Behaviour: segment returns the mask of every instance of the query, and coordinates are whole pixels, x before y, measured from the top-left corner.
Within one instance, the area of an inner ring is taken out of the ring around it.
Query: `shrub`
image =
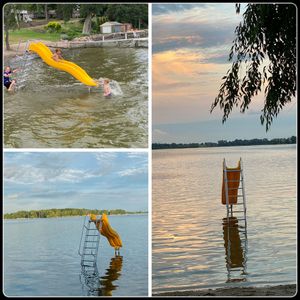
[[[62,27],[61,28],[61,24],[57,22],[51,21],[53,22],[49,22],[45,27],[45,29],[49,32],[53,33],[54,32],[60,32]]]

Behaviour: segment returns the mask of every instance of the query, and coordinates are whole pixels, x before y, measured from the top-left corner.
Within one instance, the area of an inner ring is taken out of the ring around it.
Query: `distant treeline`
[[[78,216],[83,216],[90,213],[93,214],[100,215],[104,213],[110,215],[118,215],[131,214],[146,213],[141,211],[131,212],[121,209],[106,210],[88,209],[69,208],[66,208],[62,209],[46,209],[40,210],[20,211],[12,213],[8,213],[4,214],[4,219],[30,218],[51,218],[55,217]]]
[[[261,145],[265,145],[288,144],[295,144],[296,142],[296,136],[292,136],[288,138],[276,138],[269,140],[265,138],[263,139],[252,139],[248,140],[236,139],[233,141],[221,140],[217,142],[194,143],[153,143],[152,145],[152,149],[163,149],[184,148],[188,148],[211,147],[215,147],[234,146],[238,146]]]

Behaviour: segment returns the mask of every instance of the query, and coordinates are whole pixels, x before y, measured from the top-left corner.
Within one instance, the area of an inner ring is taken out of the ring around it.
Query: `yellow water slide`
[[[122,247],[122,241],[119,235],[110,225],[107,215],[103,213],[101,219],[100,233],[107,238],[108,241],[111,246],[112,247],[116,249],[114,250],[119,250],[120,247]],[[97,216],[92,214],[91,213],[90,218],[91,220],[95,222],[98,229],[99,229],[99,226],[100,222],[97,222]]]
[[[93,79],[80,67],[74,63],[70,62],[71,61],[62,60],[56,61],[52,58],[53,54],[49,48],[44,44],[40,42],[36,42],[38,43],[30,43],[29,47],[29,51],[35,52],[37,54],[41,57],[44,62],[50,66],[59,70],[67,72],[84,84],[88,86],[98,86],[98,83]]]

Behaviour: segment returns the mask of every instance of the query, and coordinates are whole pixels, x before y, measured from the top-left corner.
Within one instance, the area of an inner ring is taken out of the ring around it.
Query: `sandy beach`
[[[289,285],[268,286],[264,287],[239,287],[225,288],[211,289],[201,290],[181,291],[177,291],[153,294],[154,297],[161,296],[180,296],[184,297],[189,296],[282,296],[291,297],[295,295],[297,291],[296,284],[291,284]]]

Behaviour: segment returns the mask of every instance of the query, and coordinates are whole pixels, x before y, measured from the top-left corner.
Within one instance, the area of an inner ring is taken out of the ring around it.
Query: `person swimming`
[[[111,88],[109,82],[110,84],[110,80],[108,79],[104,79],[103,84],[104,96],[107,97],[111,96],[112,94]]]
[[[4,71],[4,75],[3,73],[4,79],[3,83],[5,87],[6,87],[8,91],[12,91],[14,88],[16,84],[16,80],[15,79],[11,79],[11,76],[16,72],[20,70],[18,69],[16,69],[12,70],[10,66],[7,66]]]

